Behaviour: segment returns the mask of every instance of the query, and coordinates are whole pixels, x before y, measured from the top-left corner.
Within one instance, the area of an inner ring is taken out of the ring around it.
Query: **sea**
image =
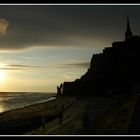
[[[0,113],[14,109],[21,108],[25,106],[27,106],[35,104],[44,102],[56,99],[56,93],[50,93],[34,92],[35,93],[29,92],[0,92]]]

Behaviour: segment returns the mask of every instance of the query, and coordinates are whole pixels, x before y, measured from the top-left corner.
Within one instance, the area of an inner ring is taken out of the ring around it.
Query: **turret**
[[[131,38],[133,36],[131,30],[129,20],[128,14],[127,16],[127,28],[125,34],[125,40],[127,40]]]

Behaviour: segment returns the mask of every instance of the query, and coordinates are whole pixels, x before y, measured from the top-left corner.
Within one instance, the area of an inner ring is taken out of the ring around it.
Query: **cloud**
[[[89,62],[80,62],[78,63],[73,63],[65,64],[61,64],[57,65],[58,67],[65,68],[69,68],[72,67],[70,68],[80,67],[85,68],[89,68],[90,64]]]
[[[104,6],[53,6],[45,5],[41,6],[37,5],[36,6],[30,5],[22,5],[18,6],[6,5],[0,5],[0,17],[5,17],[1,20],[0,34],[6,34],[10,22],[10,29],[8,33],[5,37],[0,38],[0,50],[20,50],[25,49],[31,47],[72,47],[85,47],[102,48],[106,46],[111,45],[111,41],[118,35],[120,36],[119,30],[121,25],[117,23],[120,21],[120,16],[117,16],[120,10],[114,8],[114,7],[110,9],[110,7]],[[139,6],[137,10],[139,12]],[[114,13],[112,17],[112,13]],[[138,19],[140,18],[135,18]]]
[[[9,23],[8,21],[2,18],[0,18],[0,35],[5,35],[6,34],[8,29]]]
[[[62,68],[60,69],[65,68],[78,68],[76,67],[83,68],[89,68],[89,65],[91,65],[87,62],[81,62],[77,63],[73,63],[63,64],[58,64],[45,66],[33,65],[29,65],[15,64],[7,64],[0,67],[1,70],[39,70],[43,69],[47,70],[48,68],[52,68],[50,69],[55,68],[59,68],[57,69]]]
[[[26,68],[39,68],[44,66],[38,66],[26,65],[5,65],[11,67]]]
[[[70,66],[79,67],[83,67],[88,68],[90,64],[91,63],[85,62],[81,62],[83,63],[76,63],[70,64],[66,64],[64,65]]]
[[[26,65],[19,65],[15,64],[17,65],[5,65],[2,67],[0,69],[7,70],[30,70],[31,69],[32,70],[36,70],[45,69],[48,67],[44,66],[40,66]]]

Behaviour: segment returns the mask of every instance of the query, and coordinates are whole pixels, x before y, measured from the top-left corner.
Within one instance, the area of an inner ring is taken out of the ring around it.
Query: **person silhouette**
[[[61,110],[63,113],[64,109],[64,105],[61,105]]]
[[[59,111],[58,115],[59,119],[59,123],[61,126],[62,123],[63,115],[62,111]]]
[[[45,129],[45,118],[43,116],[41,119],[41,124],[43,132]]]

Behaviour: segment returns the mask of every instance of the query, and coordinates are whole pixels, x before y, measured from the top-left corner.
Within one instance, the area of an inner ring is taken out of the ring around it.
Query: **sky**
[[[18,91],[27,92],[56,92],[56,87],[65,81],[73,81],[85,74],[88,69],[93,54],[100,53],[106,47],[111,47],[113,41],[120,41],[124,40],[124,36],[126,29],[126,18],[128,12],[131,27],[133,34],[140,34],[140,20],[139,16],[140,12],[140,5],[0,5],[0,92],[20,92]]]

